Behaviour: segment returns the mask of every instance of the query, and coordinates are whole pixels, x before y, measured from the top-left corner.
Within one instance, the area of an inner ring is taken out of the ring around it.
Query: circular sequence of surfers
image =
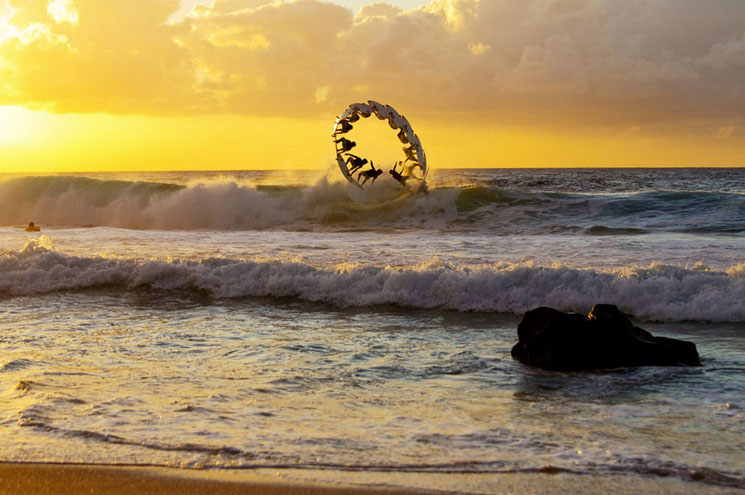
[[[366,103],[357,103],[350,105],[344,113],[336,119],[332,136],[336,147],[336,154],[337,162],[345,178],[351,183],[361,188],[370,181],[371,185],[384,172],[380,169],[375,167],[374,163],[351,152],[356,146],[356,142],[348,139],[343,136],[354,128],[353,124],[361,118],[367,118],[374,114],[380,120],[387,120],[390,127],[398,131],[398,139],[404,144],[403,151],[406,159],[396,162],[389,172],[392,177],[411,193],[427,193],[428,189],[425,180],[428,171],[425,154],[418,136],[414,133],[407,119],[392,107],[371,100]]]

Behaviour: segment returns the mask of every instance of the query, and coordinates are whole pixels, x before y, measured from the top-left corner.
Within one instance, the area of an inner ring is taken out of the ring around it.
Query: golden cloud
[[[52,1],[42,0],[10,0],[9,5],[14,11],[8,22],[18,35],[4,40],[0,47],[0,57],[5,63],[0,76],[14,91],[0,95],[0,104],[21,104],[61,112],[143,113],[185,111],[199,107],[200,96],[195,85],[196,75],[189,53],[173,41],[173,27],[164,24],[164,20],[178,7],[178,0],[117,0],[113,1],[85,0]]]
[[[497,122],[536,122],[561,118],[580,124],[633,125],[641,122],[704,121],[723,127],[741,124],[745,110],[745,11],[740,0],[641,0],[630,2],[603,0],[433,0],[426,6],[408,11],[380,2],[365,6],[355,18],[349,9],[319,0],[215,0],[213,7],[199,6],[183,20],[168,21],[179,8],[179,0],[10,0],[12,36],[0,42],[0,104],[21,104],[55,111],[162,114],[211,113],[287,116],[332,114],[352,101],[372,98],[442,117],[467,114]]]

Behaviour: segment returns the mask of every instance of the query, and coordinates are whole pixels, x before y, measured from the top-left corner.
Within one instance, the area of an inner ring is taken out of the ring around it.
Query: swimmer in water
[[[37,226],[33,223],[35,222],[30,222],[26,228],[25,229],[26,232],[36,232],[40,231],[40,227]]]

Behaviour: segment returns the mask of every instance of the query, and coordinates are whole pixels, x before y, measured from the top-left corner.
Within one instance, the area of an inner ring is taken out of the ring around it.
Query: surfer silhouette
[[[361,172],[358,176],[358,183],[364,175],[364,180],[358,184],[362,187],[368,180],[372,179],[372,183],[384,172],[380,169],[376,169],[373,163],[374,162],[370,162],[371,168],[370,170],[366,170]]]
[[[37,226],[33,223],[35,222],[30,222],[26,228],[25,229],[26,232],[36,232],[40,231],[40,227]]]
[[[394,166],[389,172],[392,177],[402,185],[406,186],[406,182],[411,176],[409,175],[404,175],[396,170],[398,166],[401,166],[401,172],[406,171],[401,162],[397,162]]]
[[[342,148],[338,149],[338,153],[349,151],[355,147],[357,142],[351,141],[343,137],[338,140],[335,141],[336,144],[342,146],[340,147]]]
[[[401,143],[405,144],[409,144],[409,142],[407,134],[407,129],[405,128],[400,128],[402,129],[398,132],[397,136],[401,142]]]
[[[346,162],[347,166],[351,163],[352,166],[349,169],[349,173],[350,175],[354,173],[368,163],[368,160],[360,157],[356,155],[349,153]]]
[[[416,155],[416,151],[414,147],[412,146],[404,146],[403,150],[407,158],[406,161],[409,161],[418,162],[418,159]]]
[[[339,122],[339,125],[336,130],[334,134],[334,135],[346,133],[352,130],[353,126],[350,124],[348,120],[344,119]]]
[[[332,139],[335,143],[336,163],[345,179],[355,186],[360,187],[368,183],[373,183],[387,170],[391,177],[403,187],[402,193],[418,194],[427,192],[426,179],[428,170],[427,159],[419,138],[404,115],[400,114],[391,106],[372,100],[365,102],[353,103],[342,113],[337,115],[332,132]],[[363,151],[352,138],[349,132],[354,133],[358,127],[356,122],[373,116],[385,123],[394,131],[405,155],[397,160],[392,160],[379,169],[370,160],[352,152],[360,153]]]

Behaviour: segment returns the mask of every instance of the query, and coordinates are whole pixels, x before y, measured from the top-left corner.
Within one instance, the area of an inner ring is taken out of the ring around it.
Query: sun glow
[[[275,119],[225,115],[181,117],[155,117],[139,115],[119,116],[104,114],[53,114],[16,107],[0,107],[0,173],[17,172],[76,172],[110,170],[146,170],[271,169],[297,169],[320,168],[332,161],[333,151],[328,143],[328,126],[326,120]],[[287,136],[294,136],[289,146]]]
[[[21,107],[15,106],[0,106],[0,145],[19,143],[25,142],[32,138],[34,125],[33,126],[34,113]]]
[[[48,4],[47,11],[50,15],[57,23],[66,22],[73,24],[77,24],[78,20],[78,13],[74,9],[70,3],[70,0],[54,0]]]
[[[7,39],[15,36],[17,30],[13,27],[6,22],[12,13],[6,9],[2,8],[6,6],[0,1],[0,44]]]

